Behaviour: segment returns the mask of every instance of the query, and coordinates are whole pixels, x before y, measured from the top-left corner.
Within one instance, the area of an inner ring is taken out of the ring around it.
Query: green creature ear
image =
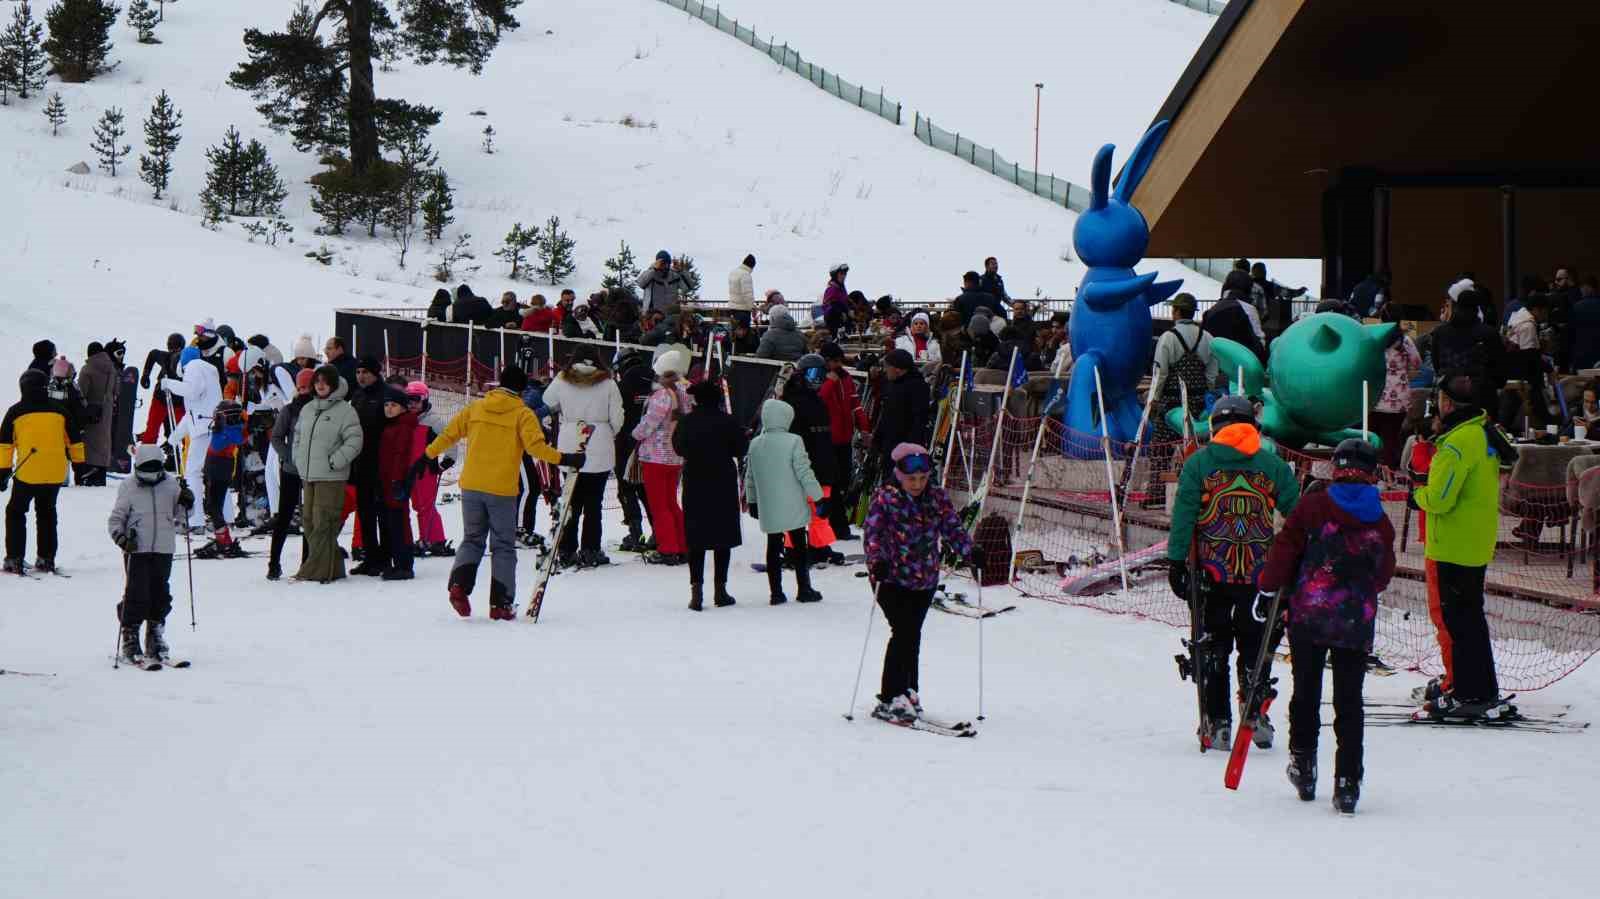
[[[1380,347],[1386,346],[1390,338],[1391,333],[1399,326],[1393,322],[1384,324],[1364,325],[1363,330],[1369,340],[1377,343]]]
[[[1329,324],[1323,322],[1309,340],[1309,348],[1319,355],[1330,355],[1337,352],[1343,343],[1342,338],[1337,330]]]

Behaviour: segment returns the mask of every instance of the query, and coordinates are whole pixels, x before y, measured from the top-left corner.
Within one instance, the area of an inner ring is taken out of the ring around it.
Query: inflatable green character
[[[1343,439],[1362,436],[1362,380],[1368,385],[1365,397],[1369,406],[1378,400],[1386,380],[1385,351],[1395,324],[1365,325],[1345,315],[1328,312],[1312,315],[1293,324],[1272,343],[1268,366],[1265,372],[1255,354],[1237,342],[1219,338],[1210,342],[1218,363],[1236,393],[1242,369],[1245,394],[1262,398],[1264,405],[1260,418],[1263,432],[1277,442],[1296,450],[1310,443],[1334,447]],[[1183,429],[1182,408],[1169,411],[1168,424],[1181,434]],[[1204,434],[1205,422],[1193,422],[1191,428]],[[1369,433],[1366,438],[1377,446],[1377,435]]]

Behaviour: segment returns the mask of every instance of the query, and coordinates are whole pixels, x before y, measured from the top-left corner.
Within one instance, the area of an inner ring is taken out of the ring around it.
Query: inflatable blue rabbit
[[[1070,319],[1070,341],[1075,358],[1063,420],[1067,427],[1077,432],[1097,435],[1101,432],[1095,373],[1099,372],[1109,436],[1120,443],[1137,439],[1143,409],[1137,399],[1137,384],[1152,363],[1152,324],[1150,307],[1172,297],[1183,281],[1155,283],[1156,273],[1137,275],[1132,268],[1142,260],[1150,236],[1143,214],[1129,202],[1153,160],[1169,127],[1166,120],[1152,126],[1135,148],[1112,194],[1110,187],[1113,144],[1104,145],[1097,153],[1093,164],[1091,205],[1078,218],[1072,235],[1077,256],[1090,268],[1082,280]]]

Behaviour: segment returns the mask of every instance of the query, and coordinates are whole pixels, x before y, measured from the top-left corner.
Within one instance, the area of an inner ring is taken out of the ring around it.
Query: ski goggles
[[[895,463],[897,470],[905,474],[923,474],[930,473],[932,468],[932,461],[930,456],[924,452],[903,457]]]
[[[804,369],[803,374],[806,381],[811,387],[816,387],[822,384],[826,377],[826,369],[818,367]]]

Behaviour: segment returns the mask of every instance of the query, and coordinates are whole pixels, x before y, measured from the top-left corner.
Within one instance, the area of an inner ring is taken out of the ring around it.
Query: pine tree
[[[511,269],[509,277],[514,280],[518,279],[523,266],[526,261],[526,251],[537,243],[539,236],[539,228],[527,229],[518,221],[505,238],[502,248],[495,251],[494,255],[500,257],[511,264]]]
[[[241,213],[253,217],[279,215],[288,193],[277,168],[270,160],[266,148],[258,140],[252,139],[246,147],[244,153],[244,177],[243,193],[245,210]]]
[[[126,18],[129,26],[137,32],[137,42],[143,44],[156,44],[161,42],[155,36],[156,25],[161,21],[161,14],[151,7],[148,0],[130,0],[127,10]]]
[[[559,217],[551,216],[543,230],[535,229],[538,236],[535,248],[536,270],[550,286],[560,284],[577,269],[573,253],[575,242],[560,226]]]
[[[701,276],[692,256],[680,255],[673,260],[672,267],[682,278],[683,286],[679,292],[680,298],[684,299],[695,300],[699,299],[699,291],[701,284]]]
[[[7,102],[9,93],[14,90],[20,99],[27,99],[31,92],[42,90],[45,84],[46,55],[43,46],[43,25],[32,17],[31,4],[25,0],[14,9],[12,20],[0,36],[0,104]]]
[[[67,110],[60,93],[56,91],[51,97],[44,109],[43,113],[51,124],[52,136],[57,136],[60,128],[67,120]]]
[[[636,283],[641,273],[630,248],[625,241],[621,241],[618,253],[604,262],[603,267],[606,273],[602,278],[601,285],[608,290],[617,289],[625,290],[631,296],[638,298]]]
[[[118,143],[126,132],[124,125],[124,114],[119,108],[113,107],[105,112],[94,128],[95,139],[91,147],[99,157],[99,167],[115,178],[120,160],[131,152],[131,145],[123,144],[119,147]]]
[[[110,0],[60,0],[45,14],[50,36],[42,45],[49,57],[53,72],[66,82],[84,82],[115,67],[114,63],[108,64],[107,59],[112,49],[110,34],[121,9]]]
[[[425,140],[427,129],[415,123],[408,123],[390,139],[400,157],[394,166],[396,181],[392,203],[383,211],[383,224],[388,227],[396,247],[399,267],[404,271],[406,257],[418,229],[419,218],[432,175],[432,168],[438,161],[437,154]]]
[[[163,90],[158,95],[152,107],[150,115],[143,123],[148,153],[140,156],[140,178],[154,189],[153,198],[159,200],[169,184],[172,171],[172,158],[179,144],[182,115],[172,103],[168,94]]]
[[[496,133],[492,125],[487,125],[482,133],[483,137],[482,144],[482,148],[485,153],[491,155],[495,152],[493,140]]]
[[[210,165],[207,175],[207,183],[200,196],[205,222],[209,225],[228,220],[230,216],[239,214],[243,205],[247,178],[244,145],[236,128],[230,126],[221,145],[208,148],[205,154]]]
[[[437,119],[437,111],[376,95],[373,62],[388,55],[409,57],[425,65],[440,62],[478,74],[500,40],[501,31],[519,26],[511,11],[517,0],[402,0],[398,23],[381,0],[341,0],[312,7],[301,4],[282,31],[266,32],[252,28],[243,33],[247,57],[229,77],[230,84],[251,94],[272,129],[291,131],[299,148],[344,149],[353,175],[364,176],[380,159],[380,128],[386,121]]]
[[[447,173],[442,168],[429,173],[427,192],[421,207],[424,225],[424,234],[430,245],[441,239],[444,231],[454,220],[451,214],[453,207],[453,190],[450,185]]]

